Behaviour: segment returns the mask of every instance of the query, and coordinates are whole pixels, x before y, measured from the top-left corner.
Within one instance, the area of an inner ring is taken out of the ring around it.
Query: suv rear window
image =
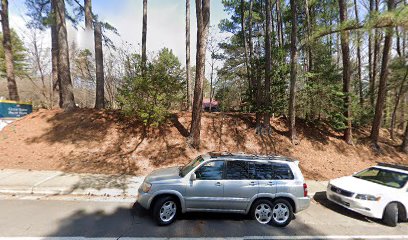
[[[279,163],[253,163],[255,164],[250,164],[250,172],[252,167],[253,168],[254,168],[255,175],[255,179],[262,180],[290,180],[294,179],[294,176],[290,168],[287,164]]]

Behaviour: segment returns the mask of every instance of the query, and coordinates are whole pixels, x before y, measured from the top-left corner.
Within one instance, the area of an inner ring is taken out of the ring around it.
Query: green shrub
[[[184,97],[183,91],[185,84],[183,74],[183,70],[177,57],[173,54],[171,50],[164,48],[159,53],[147,67],[146,76],[142,76],[140,71],[125,78],[125,83],[119,92],[118,101],[123,112],[128,115],[134,115],[141,119],[146,126],[158,126],[168,117],[169,111],[181,105]],[[140,64],[140,58],[136,57],[136,64]],[[135,66],[134,69],[140,69],[140,67]]]

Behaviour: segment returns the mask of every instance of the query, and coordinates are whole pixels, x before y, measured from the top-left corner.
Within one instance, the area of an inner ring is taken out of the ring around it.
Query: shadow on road
[[[172,225],[160,227],[154,222],[149,212],[137,204],[127,208],[122,206],[114,209],[114,211],[99,210],[90,212],[85,210],[81,210],[74,212],[69,216],[59,222],[58,229],[47,236],[54,237],[74,236],[91,237],[195,237],[234,237],[257,236],[292,236],[297,235],[320,236],[323,234],[316,229],[300,221],[294,220],[285,228],[280,228],[268,225],[262,225],[244,215],[234,214],[198,213],[182,214]]]

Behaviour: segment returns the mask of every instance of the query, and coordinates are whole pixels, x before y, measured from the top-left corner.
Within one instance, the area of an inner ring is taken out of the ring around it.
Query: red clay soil
[[[368,140],[368,130],[360,130],[355,137],[355,146],[348,145],[341,140],[341,134],[334,132],[324,124],[316,125],[298,121],[299,145],[293,146],[289,141],[285,119],[276,119],[272,121],[273,131],[271,136],[260,136],[255,134],[253,115],[230,113],[204,113],[202,121],[202,139],[200,151],[192,150],[186,143],[187,129],[191,120],[190,113],[184,112],[176,113],[165,126],[144,131],[143,124],[121,117],[118,113],[111,111],[100,111],[89,109],[79,109],[72,112],[63,112],[59,110],[40,110],[13,123],[0,132],[0,168],[44,170],[59,170],[67,172],[144,175],[157,168],[185,164],[199,154],[211,151],[243,152],[257,154],[280,154],[300,160],[300,165],[306,178],[322,180],[347,175],[374,164],[378,161],[408,164],[408,156],[398,151],[398,142],[388,141],[387,132],[382,130],[381,153],[373,153]]]

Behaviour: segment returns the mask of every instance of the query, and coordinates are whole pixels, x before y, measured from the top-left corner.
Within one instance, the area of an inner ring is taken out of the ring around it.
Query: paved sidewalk
[[[137,177],[128,175],[113,175],[91,174],[82,174],[66,173],[58,171],[37,171],[25,170],[5,169],[0,171],[0,193],[7,194],[23,194],[46,195],[86,195],[112,197],[116,196],[131,197],[135,197],[140,184],[143,182],[144,176]],[[327,185],[327,181],[315,181],[311,180],[307,181],[309,194],[312,196],[317,192],[325,191]]]
[[[83,195],[106,196],[136,196],[138,188],[143,181],[144,177],[138,177],[126,175],[113,175],[91,174],[80,174],[66,173],[58,171],[37,171],[23,170],[5,169],[0,171],[0,193],[7,194],[24,194],[47,195]]]

